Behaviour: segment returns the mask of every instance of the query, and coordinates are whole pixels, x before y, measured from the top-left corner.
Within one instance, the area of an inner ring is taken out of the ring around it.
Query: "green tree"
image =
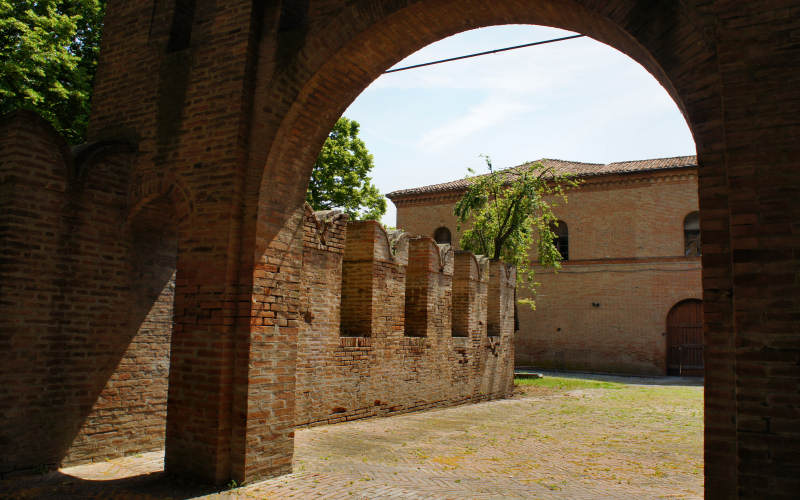
[[[362,140],[358,137],[359,123],[342,116],[334,126],[324,144],[317,160],[314,165],[306,197],[310,205],[316,210],[342,209],[353,219],[368,220],[377,220],[386,212],[386,200],[372,183],[369,174],[374,166],[373,159]]]
[[[35,110],[46,119],[72,143],[82,142],[88,121],[92,86],[98,56],[105,0],[80,0],[66,1],[44,0],[35,1],[13,0],[0,0],[0,115],[21,108]]]
[[[558,221],[552,210],[559,202],[567,200],[565,190],[578,184],[571,176],[558,174],[540,163],[531,163],[511,169],[494,171],[490,157],[484,157],[490,173],[473,178],[462,198],[455,205],[454,212],[459,221],[459,226],[469,223],[469,228],[463,231],[459,241],[462,248],[495,260],[502,260],[517,267],[518,285],[528,290],[531,297],[535,294],[536,283],[531,262],[531,251],[534,247],[539,265],[560,269],[561,256],[555,244],[556,234],[553,230]],[[534,306],[533,298],[527,298],[520,301]]]

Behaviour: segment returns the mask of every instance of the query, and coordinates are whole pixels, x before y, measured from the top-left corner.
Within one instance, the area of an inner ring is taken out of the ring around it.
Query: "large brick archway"
[[[658,79],[682,110],[695,137],[699,160],[706,358],[706,489],[711,498],[790,495],[796,490],[800,443],[796,431],[800,361],[798,318],[800,291],[798,252],[800,125],[800,47],[796,42],[800,5],[794,0],[741,4],[720,1],[554,0],[419,0],[310,0],[273,2],[190,0],[109,1],[90,126],[90,140],[123,140],[137,147],[109,170],[115,194],[126,193],[134,206],[142,186],[159,186],[158,192],[180,193],[188,213],[177,236],[177,267],[166,443],[167,471],[217,482],[251,481],[288,471],[291,463],[298,300],[299,210],[311,166],[328,130],[347,105],[388,66],[426,44],[469,28],[508,23],[544,24],[585,33],[628,54]],[[65,391],[46,386],[35,410],[44,416],[54,395]],[[55,454],[64,459],[71,437],[69,433],[53,437]],[[103,312],[91,320],[113,324],[119,320]],[[59,325],[68,337],[70,325]]]
[[[308,78],[291,87],[288,82],[260,81],[256,84],[255,100],[257,109],[275,100],[275,93],[296,92],[296,97],[278,125],[270,148],[249,166],[255,177],[263,171],[259,196],[260,223],[285,206],[287,194],[301,201],[305,185],[292,189],[292,179],[307,178],[320,146],[334,122],[363,89],[391,65],[420,48],[452,34],[483,26],[507,24],[533,24],[553,26],[589,35],[627,54],[647,69],[665,88],[682,111],[694,135],[702,168],[701,185],[724,185],[725,179],[721,176],[724,148],[722,98],[719,74],[708,70],[718,64],[712,41],[707,39],[708,30],[696,12],[681,9],[673,3],[663,2],[658,6],[619,2],[597,9],[584,2],[557,2],[510,1],[493,3],[461,1],[417,3],[402,9],[373,12],[371,18],[358,8],[346,9],[325,21],[327,28],[306,37],[306,46],[330,49],[304,52],[297,62],[309,69]],[[733,407],[711,403],[706,407],[706,474],[708,487],[722,496],[729,495],[736,466],[726,453],[718,452],[735,440]],[[708,325],[723,343],[711,347],[719,368],[706,374],[708,384],[725,401],[732,402],[734,395],[730,326],[712,321]],[[705,293],[722,318],[731,313],[730,298],[719,291],[716,284]],[[720,238],[707,254],[707,259],[723,263],[728,257],[727,235],[716,233]],[[262,243],[284,230],[285,226],[264,224],[256,239]],[[706,223],[720,228],[728,225],[727,214],[703,212]],[[256,256],[270,249],[257,246]]]

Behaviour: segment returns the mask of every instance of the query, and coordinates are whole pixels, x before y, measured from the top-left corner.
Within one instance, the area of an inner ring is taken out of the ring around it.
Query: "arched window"
[[[691,212],[684,218],[684,244],[685,256],[701,256],[701,244],[699,218],[699,212]]]
[[[569,259],[569,244],[568,225],[563,221],[559,220],[551,224],[551,229],[556,235],[553,241],[563,260],[565,261]]]
[[[442,226],[435,230],[433,237],[437,244],[451,244],[451,234],[450,230],[446,227]]]

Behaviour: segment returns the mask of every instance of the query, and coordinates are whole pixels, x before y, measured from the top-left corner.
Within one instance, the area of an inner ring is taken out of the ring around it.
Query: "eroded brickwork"
[[[491,300],[507,312],[511,306],[515,279],[513,271],[491,262],[494,275],[503,275],[503,280],[497,279],[498,297],[489,299],[489,262],[479,261],[468,252],[454,256],[448,245],[436,245],[430,237],[409,238],[403,233],[388,234],[374,221],[344,223],[340,215],[306,212],[302,279],[303,321],[300,326],[297,366],[296,415],[298,425],[331,423],[373,416],[383,416],[422,409],[508,396],[511,392],[513,379],[513,323],[505,321],[498,325],[499,336],[489,339],[486,334],[487,302]],[[463,336],[453,336],[451,302],[455,288],[464,298]],[[346,308],[338,302],[340,286],[342,304],[349,295],[361,297],[358,303],[370,306]],[[346,325],[365,324],[356,336]],[[348,272],[356,275],[358,279],[348,279]]]

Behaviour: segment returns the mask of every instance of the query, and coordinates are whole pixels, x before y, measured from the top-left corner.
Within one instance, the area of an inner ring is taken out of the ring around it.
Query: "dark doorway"
[[[703,345],[703,308],[702,301],[694,299],[689,299],[676,304],[669,312],[667,318],[667,375],[693,376],[703,376],[704,372]]]

